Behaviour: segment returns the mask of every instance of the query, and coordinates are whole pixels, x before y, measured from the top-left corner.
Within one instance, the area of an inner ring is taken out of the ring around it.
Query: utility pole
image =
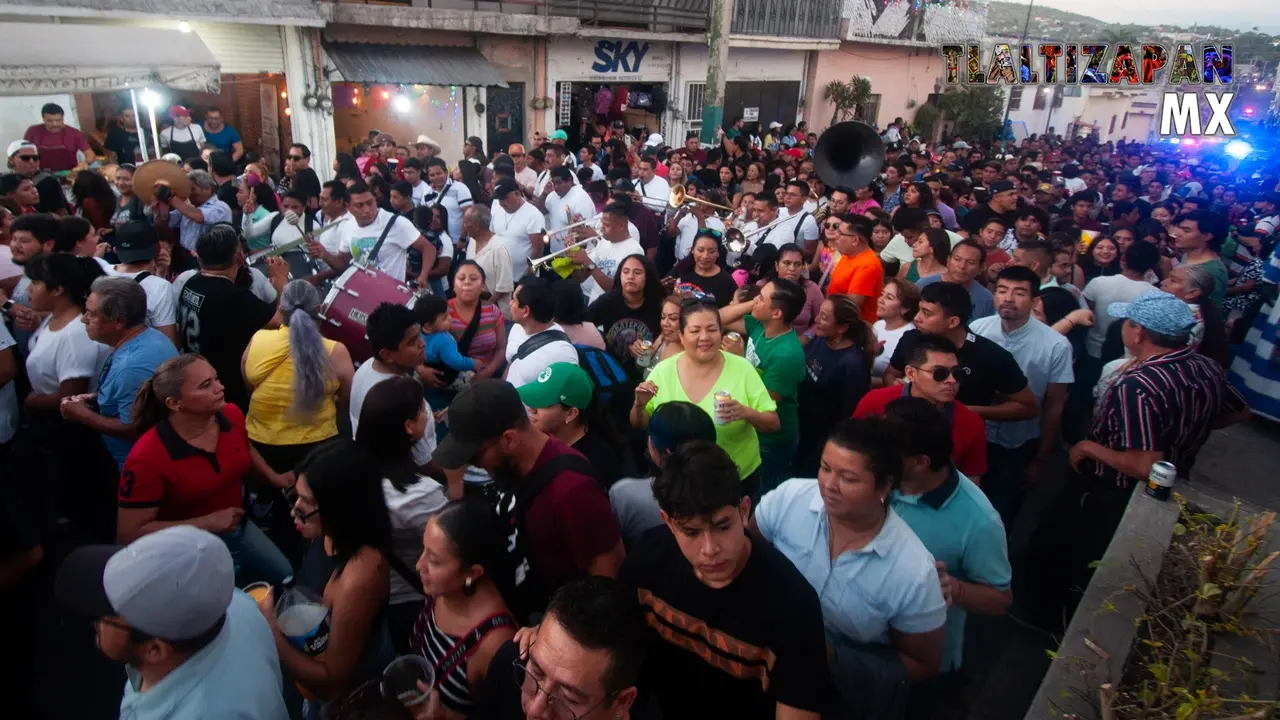
[[[703,98],[703,109],[700,142],[705,145],[718,145],[717,132],[723,124],[725,93],[725,75],[728,62],[729,40],[734,12],[734,0],[713,0],[712,4],[708,37],[709,48],[706,87]]]

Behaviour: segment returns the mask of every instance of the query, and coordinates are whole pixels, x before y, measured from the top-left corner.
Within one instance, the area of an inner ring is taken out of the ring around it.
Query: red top
[[[594,558],[613,549],[621,540],[620,530],[607,495],[594,478],[572,471],[565,471],[558,474],[534,499],[525,516],[524,528],[529,535],[530,562],[548,587],[554,588],[583,575]],[[533,466],[537,467],[562,454],[578,452],[558,439],[551,436]]]
[[[58,133],[49,133],[41,123],[29,127],[24,135],[24,139],[36,145],[39,151],[41,168],[53,172],[72,170],[78,165],[77,152],[86,152],[91,149],[83,133],[74,127],[66,126]]]
[[[148,431],[135,443],[126,460],[119,485],[118,503],[121,508],[159,508],[158,521],[190,520],[219,510],[242,506],[242,484],[251,467],[250,444],[242,410],[229,402],[215,417],[220,430],[215,453],[209,453],[191,445],[177,434],[167,420]]]
[[[972,480],[984,474],[987,469],[987,441],[984,421],[963,403],[953,402],[943,410],[952,424],[953,447],[952,459],[958,470]],[[909,385],[893,386],[873,390],[864,395],[855,410],[853,417],[858,418],[883,415],[887,405],[896,399],[909,396]]]

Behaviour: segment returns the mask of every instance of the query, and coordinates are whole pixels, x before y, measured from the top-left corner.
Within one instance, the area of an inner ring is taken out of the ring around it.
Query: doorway
[[[486,146],[491,154],[505,152],[511,144],[525,142],[524,131],[524,83],[511,82],[507,88],[492,86],[486,89]]]

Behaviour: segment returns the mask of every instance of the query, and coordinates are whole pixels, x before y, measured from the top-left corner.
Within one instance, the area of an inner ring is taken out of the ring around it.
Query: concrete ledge
[[[19,16],[99,18],[133,18],[149,20],[166,17],[173,18],[175,27],[178,19],[234,23],[313,27],[323,27],[326,23],[327,13],[323,3],[294,1],[258,2],[251,0],[213,0],[206,2],[199,0],[23,0],[3,6],[3,14]]]
[[[731,34],[730,39],[730,47],[793,50],[835,50],[841,47],[841,38],[781,37],[772,36],[737,34]]]
[[[440,30],[458,32],[526,36],[577,35],[581,24],[576,18],[559,16],[543,16],[528,14],[506,14],[494,12],[434,9],[401,6],[357,4],[353,3],[319,3],[328,8],[330,22],[359,25]]]
[[[1041,720],[1072,712],[1082,717],[1094,717],[1098,686],[1119,681],[1137,632],[1134,622],[1146,609],[1133,593],[1119,592],[1123,587],[1145,582],[1138,568],[1143,568],[1153,580],[1173,537],[1173,528],[1179,517],[1179,506],[1173,501],[1161,502],[1148,497],[1139,486],[1132,496],[1124,516],[1069,625],[1058,650],[1058,659],[1051,664],[1026,715],[1026,720]],[[1199,502],[1184,486],[1178,488],[1194,506]],[[1094,612],[1103,607],[1105,600],[1114,603],[1116,611]],[[1086,641],[1103,650],[1110,656],[1104,659],[1091,649]],[[1051,707],[1059,712],[1051,715]]]

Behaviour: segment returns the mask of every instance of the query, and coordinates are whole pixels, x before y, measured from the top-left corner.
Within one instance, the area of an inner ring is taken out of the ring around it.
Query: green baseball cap
[[[566,362],[557,362],[542,370],[535,381],[521,386],[517,390],[521,400],[526,406],[536,409],[546,408],[561,403],[579,409],[584,409],[590,404],[594,389],[593,382],[587,373],[575,364]]]

